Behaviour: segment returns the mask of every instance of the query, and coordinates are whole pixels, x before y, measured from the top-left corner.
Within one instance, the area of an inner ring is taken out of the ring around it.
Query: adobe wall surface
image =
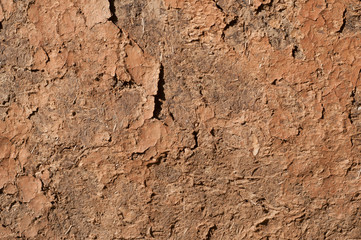
[[[361,2],[356,0],[63,0],[0,0],[0,239],[359,239],[361,232]]]

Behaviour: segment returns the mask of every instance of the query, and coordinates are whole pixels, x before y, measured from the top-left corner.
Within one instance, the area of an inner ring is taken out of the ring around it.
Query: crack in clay
[[[192,146],[191,150],[196,150],[194,149],[198,148],[199,144],[198,146],[199,142],[198,144],[198,131],[193,131],[192,136],[193,134],[194,139],[194,143],[195,141],[193,148]]]
[[[158,89],[157,93],[154,97],[154,107],[153,118],[158,119],[160,118],[160,113],[161,115],[162,109],[163,101],[165,101],[164,84],[165,84],[164,79],[164,69],[161,63],[160,66],[159,76],[158,83]]]
[[[118,21],[118,19],[116,15],[116,9],[114,4],[114,0],[109,0],[109,6],[110,4],[109,8],[111,15],[112,16],[108,19],[112,22],[116,25],[116,24]]]
[[[346,8],[343,12],[342,19],[342,25],[341,25],[339,30],[335,31],[338,33],[342,33],[344,31],[346,24],[346,16],[347,10]]]
[[[360,43],[360,10],[355,9],[357,0],[335,0],[325,8],[324,1],[288,1],[272,0],[199,0],[195,1],[173,0],[146,1],[142,0],[82,0],[62,1],[54,8],[52,1],[0,1],[0,21],[4,13],[3,28],[0,32],[0,60],[4,68],[0,72],[0,104],[10,105],[8,109],[0,105],[0,206],[0,219],[8,219],[0,225],[0,235],[7,239],[73,238],[78,239],[263,239],[267,238],[308,239],[356,239],[359,235],[357,224],[361,199],[359,192],[361,140]],[[345,8],[345,24],[342,29],[342,14]],[[186,44],[190,40],[200,44]]]

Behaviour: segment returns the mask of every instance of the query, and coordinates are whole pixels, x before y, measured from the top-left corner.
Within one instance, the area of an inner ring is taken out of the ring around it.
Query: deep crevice
[[[198,144],[198,131],[193,131],[193,133],[192,133],[194,137],[195,143],[193,147],[191,148],[192,150],[196,149],[199,145]]]
[[[157,95],[155,95],[154,103],[155,102],[154,108],[153,115],[154,118],[159,119],[162,109],[163,101],[165,100],[164,85],[165,84],[164,77],[164,68],[161,63],[160,68],[158,84],[158,88]]]
[[[238,16],[237,16],[233,19],[228,23],[227,23],[222,32],[222,37],[224,40],[225,36],[225,31],[231,27],[235,26],[238,22]]]
[[[217,229],[217,226],[215,225],[211,227],[210,227],[206,236],[206,238],[207,240],[211,239],[214,233]]]
[[[225,26],[224,31],[225,31],[229,28],[236,25],[238,21],[238,16],[237,16],[232,20]]]
[[[325,115],[325,109],[322,103],[322,108],[321,115],[320,119],[324,119]]]
[[[342,22],[343,20],[341,27],[340,25],[340,29],[336,32],[338,33],[342,33],[346,25],[346,10],[347,12],[346,8],[343,13],[343,19]]]
[[[214,2],[216,7],[223,13],[224,13],[223,8],[219,6],[219,5],[216,0],[213,0],[213,2]]]
[[[26,118],[31,119],[32,115],[33,116],[38,112],[39,108],[37,106],[36,109],[31,112],[28,116],[28,117]]]
[[[115,0],[109,0],[110,7],[109,8],[111,13],[111,17],[108,19],[111,21],[115,24],[117,23],[118,19],[116,15],[116,9],[114,3]]]
[[[294,47],[293,45],[292,52],[292,57],[296,59],[302,59],[303,57],[302,51],[301,51],[297,45],[295,45]]]

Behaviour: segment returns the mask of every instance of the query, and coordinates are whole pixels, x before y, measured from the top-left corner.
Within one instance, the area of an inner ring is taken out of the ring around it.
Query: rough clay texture
[[[361,3],[357,0],[64,0],[0,0],[0,239],[360,239],[361,233],[361,39]]]

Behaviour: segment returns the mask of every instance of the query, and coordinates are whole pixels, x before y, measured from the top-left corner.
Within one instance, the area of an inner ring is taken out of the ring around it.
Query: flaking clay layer
[[[0,239],[175,239],[359,239],[361,235],[361,27],[361,4],[358,0],[70,0],[0,0]]]

